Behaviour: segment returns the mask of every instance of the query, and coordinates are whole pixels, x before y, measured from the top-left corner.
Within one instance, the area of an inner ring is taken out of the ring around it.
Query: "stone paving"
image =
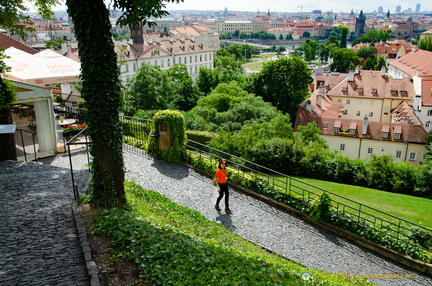
[[[8,286],[19,285],[27,286],[70,285],[85,286],[90,285],[90,280],[84,260],[81,246],[77,237],[75,222],[72,212],[73,195],[70,170],[66,167],[57,167],[35,163],[13,162],[0,162],[0,285]],[[82,180],[89,175],[84,171],[77,171],[77,178]]]
[[[432,285],[432,278],[401,265],[356,245],[333,233],[309,224],[298,218],[277,209],[231,188],[230,204],[233,214],[229,215],[214,209],[217,193],[209,178],[181,164],[166,163],[154,159],[135,149],[126,148],[124,153],[126,172],[126,177],[135,181],[147,189],[157,191],[180,204],[199,211],[210,220],[216,221],[247,239],[287,258],[300,263],[305,266],[343,274],[379,275],[384,274],[410,275],[410,279],[370,279],[378,285]],[[68,156],[64,154],[42,160],[45,166],[34,164],[30,167],[26,164],[7,162],[0,162],[0,242],[0,285],[90,285],[89,280],[78,244],[77,236],[73,224],[70,206],[73,199],[70,177]],[[84,152],[77,152],[73,157],[76,181],[81,189],[85,184],[88,176],[85,165],[88,162]]]

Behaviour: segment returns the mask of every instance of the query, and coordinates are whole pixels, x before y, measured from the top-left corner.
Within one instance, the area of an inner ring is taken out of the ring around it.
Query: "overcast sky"
[[[270,11],[281,12],[301,12],[300,5],[303,5],[303,12],[310,12],[316,10],[339,12],[345,12],[350,13],[352,8],[354,12],[362,10],[365,12],[370,12],[377,11],[379,6],[383,7],[383,11],[394,13],[397,5],[400,5],[403,11],[410,8],[415,11],[417,2],[421,4],[421,11],[432,11],[432,1],[406,0],[384,0],[380,1],[372,0],[354,0],[350,1],[342,0],[331,0],[323,1],[305,0],[301,1],[289,0],[218,0],[214,1],[204,0],[184,0],[184,2],[179,4],[167,4],[168,10],[222,10],[226,7],[230,11],[254,11],[267,12],[269,8]]]
[[[414,12],[417,4],[421,3],[421,11],[432,11],[432,1],[418,0],[383,0],[379,1],[373,0],[354,0],[350,1],[342,0],[326,0],[322,1],[310,0],[304,0],[300,1],[294,0],[184,0],[184,2],[179,4],[167,3],[167,10],[223,10],[226,8],[230,11],[234,11],[267,12],[268,10],[276,12],[302,12],[310,12],[313,10],[321,10],[325,12],[331,11],[336,12],[344,12],[348,13],[352,11],[359,13],[361,9],[365,12],[376,12],[381,5],[385,14],[389,9],[391,13],[395,13],[396,6],[401,5],[401,12],[411,8]],[[66,10],[64,5],[58,6],[53,10]],[[30,9],[34,10],[31,4],[29,4]],[[64,0],[60,0],[61,4],[66,2]],[[104,2],[109,3],[109,0],[104,0]],[[300,8],[301,4],[304,8]]]

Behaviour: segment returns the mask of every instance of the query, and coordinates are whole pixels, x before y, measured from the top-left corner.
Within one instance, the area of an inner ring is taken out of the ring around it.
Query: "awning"
[[[81,67],[80,63],[59,54],[50,50],[45,50],[33,55],[32,55],[12,47],[5,50],[5,54],[11,58],[7,59],[3,59],[7,66],[11,67],[11,71],[6,73],[8,79],[14,80],[30,84],[41,85],[59,83],[77,82],[81,81],[79,78]]]

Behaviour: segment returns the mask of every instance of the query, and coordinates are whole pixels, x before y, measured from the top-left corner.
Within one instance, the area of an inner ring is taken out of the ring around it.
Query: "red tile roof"
[[[38,51],[16,40],[5,34],[1,33],[0,34],[0,47],[8,48],[13,47],[28,53],[32,54],[36,54]]]
[[[411,76],[415,75],[418,71],[418,76],[425,75],[432,75],[432,52],[420,49],[414,52],[411,52],[396,60],[389,63],[391,65],[401,70]]]
[[[422,76],[422,105],[425,106],[432,106],[432,75],[430,76]]]

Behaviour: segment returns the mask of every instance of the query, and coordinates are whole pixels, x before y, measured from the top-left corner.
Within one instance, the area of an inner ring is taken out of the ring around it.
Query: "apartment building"
[[[427,132],[411,107],[415,96],[414,86],[409,78],[395,79],[388,75],[384,70],[378,71],[362,71],[358,69],[351,72],[343,79],[338,75],[336,80],[331,80],[332,74],[328,75],[325,81],[320,83],[312,95],[299,106],[298,112],[295,123],[295,131],[299,126],[314,123],[321,131],[321,137],[325,139],[331,150],[337,151],[349,158],[367,160],[372,154],[391,156],[395,162],[405,162],[415,165],[419,165],[427,151],[424,144]]]
[[[139,44],[135,43],[117,42],[115,44],[119,55],[121,55],[119,58],[121,75],[120,76],[123,83],[127,83],[134,74],[138,68],[144,62],[151,65],[159,66],[162,70],[166,70],[176,64],[185,64],[189,73],[194,80],[198,75],[200,66],[204,66],[213,69],[213,59],[215,50],[189,39],[181,38],[159,38],[157,39],[149,39]]]

